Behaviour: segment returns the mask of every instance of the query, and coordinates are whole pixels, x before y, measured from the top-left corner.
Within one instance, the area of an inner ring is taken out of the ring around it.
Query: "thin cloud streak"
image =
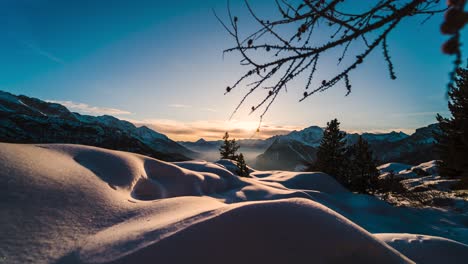
[[[64,64],[64,61],[60,58],[57,57],[51,53],[46,51],[38,46],[31,43],[25,43],[26,46],[39,55],[43,56],[52,61],[57,63]]]
[[[97,115],[127,115],[131,114],[131,112],[114,108],[91,106],[87,104],[70,101],[63,101],[47,100],[47,102],[53,103],[57,103],[62,105],[73,111],[84,114]]]
[[[177,104],[169,104],[168,107],[175,108],[189,108],[193,107],[191,105]]]

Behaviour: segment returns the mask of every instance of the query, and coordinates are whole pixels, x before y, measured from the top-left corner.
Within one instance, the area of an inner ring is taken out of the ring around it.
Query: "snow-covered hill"
[[[41,100],[20,95],[16,96],[9,93],[0,91],[0,141],[22,143],[72,143],[98,146],[113,149],[130,151],[155,157],[166,160],[186,160],[196,155],[196,153],[171,140],[167,136],[152,130],[145,126],[137,127],[131,123],[108,115],[98,116],[81,115],[77,113],[73,113],[60,104],[47,102]]]
[[[4,263],[233,263],[301,263],[307,260],[318,263],[465,263],[468,256],[468,233],[466,212],[462,213],[432,209],[396,208],[372,196],[350,193],[329,176],[322,173],[303,173],[280,171],[254,171],[251,178],[238,178],[226,160],[215,163],[196,161],[169,163],[136,154],[77,145],[44,144],[36,145],[0,143],[0,204],[0,257]]]

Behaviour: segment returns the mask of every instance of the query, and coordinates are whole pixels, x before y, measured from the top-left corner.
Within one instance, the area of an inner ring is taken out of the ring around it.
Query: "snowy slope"
[[[0,213],[0,258],[9,263],[300,263],[308,259],[315,263],[413,263],[422,259],[434,264],[441,259],[446,263],[462,263],[468,258],[468,232],[466,215],[445,211],[429,209],[396,208],[371,196],[354,194],[347,191],[328,175],[321,173],[300,173],[280,171],[255,171],[252,178],[238,178],[227,161],[212,163],[197,161],[169,163],[135,154],[77,145],[33,145],[0,143],[0,185],[4,188],[0,193],[1,208]],[[401,233],[413,233],[415,238]]]

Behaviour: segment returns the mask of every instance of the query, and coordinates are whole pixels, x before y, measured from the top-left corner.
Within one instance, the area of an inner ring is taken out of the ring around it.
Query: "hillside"
[[[106,115],[98,117],[73,113],[63,106],[56,103],[51,103],[21,95],[16,96],[9,93],[0,91],[0,142],[23,143],[65,143],[82,144],[118,150],[122,150],[142,154],[168,161],[187,160],[196,155],[196,153],[171,140],[166,136],[144,126],[138,127],[129,122]]]

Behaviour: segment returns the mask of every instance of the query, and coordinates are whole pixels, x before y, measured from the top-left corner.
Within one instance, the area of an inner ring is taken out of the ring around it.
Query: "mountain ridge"
[[[0,141],[14,143],[65,143],[82,144],[132,152],[150,156],[167,161],[178,161],[187,160],[198,155],[197,153],[184,147],[166,136],[145,126],[137,127],[130,122],[108,115],[97,116],[83,115],[69,111],[66,107],[57,103],[43,101],[39,99],[21,95],[17,96],[0,90]]]
[[[271,169],[294,170],[308,165],[314,162],[316,155],[317,148],[320,144],[323,134],[324,129],[318,126],[310,126],[300,130],[295,130],[285,135],[276,135],[266,139],[241,139],[237,140],[240,146],[240,152],[254,149],[260,152],[253,161],[251,165],[259,169]],[[355,144],[360,136],[367,140],[376,159],[381,163],[390,162],[402,162],[412,164],[418,164],[429,160],[433,160],[438,158],[433,145],[435,141],[432,134],[438,130],[438,124],[431,124],[426,127],[418,128],[413,134],[409,135],[401,131],[393,131],[386,133],[373,133],[365,132],[360,134],[356,133],[346,133],[346,139],[347,145]],[[199,140],[195,142],[182,142],[180,143],[188,148],[200,151],[216,151],[221,144],[222,140],[213,141]],[[196,142],[204,142],[202,147]]]

